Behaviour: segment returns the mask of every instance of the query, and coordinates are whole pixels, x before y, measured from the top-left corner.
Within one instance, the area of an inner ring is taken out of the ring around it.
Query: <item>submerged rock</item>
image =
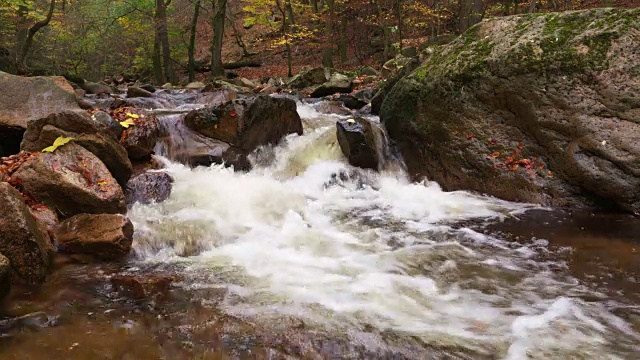
[[[52,248],[49,236],[42,229],[27,207],[20,192],[5,182],[0,182],[0,253],[10,260],[12,272],[21,280],[29,284],[38,284],[45,280],[50,263],[49,255]],[[0,274],[0,279],[4,275]]]
[[[117,260],[122,258],[129,254],[131,248],[134,230],[132,223],[127,217],[117,214],[80,214],[72,217],[62,222],[55,230],[54,237],[60,252],[90,255],[98,259],[105,260]]]
[[[359,167],[378,170],[380,157],[378,153],[378,147],[376,143],[376,137],[374,132],[378,129],[373,127],[369,121],[363,118],[356,118],[336,122],[338,142],[343,153],[351,165]]]
[[[122,295],[130,297],[136,300],[140,300],[154,298],[163,298],[167,296],[171,288],[172,283],[178,278],[170,275],[152,274],[137,275],[123,274],[119,274],[111,277],[111,284],[116,291]]]
[[[146,97],[153,97],[153,96],[152,92],[146,90],[138,87],[128,87],[127,92],[127,98]]]
[[[148,204],[153,202],[158,203],[167,199],[171,193],[173,178],[165,172],[155,171],[146,171],[131,178],[125,188],[125,195],[128,207],[137,202],[144,204]]]
[[[592,9],[582,11],[514,16],[487,20],[471,28],[456,40],[434,51],[419,68],[398,83],[384,101],[381,117],[391,137],[398,144],[410,171],[415,177],[426,176],[448,190],[465,189],[490,194],[504,199],[560,206],[610,206],[640,214],[640,104],[637,96],[640,92],[640,42],[636,40],[640,29],[640,9]]]
[[[132,171],[132,166],[126,150],[106,127],[94,120],[84,111],[70,111],[53,114],[31,122],[25,134],[20,149],[27,151],[38,152],[54,143],[55,139],[61,136],[74,138],[73,142],[83,147],[98,157],[120,184],[124,185],[131,175]]]
[[[60,147],[51,153],[43,153],[31,157],[16,170],[12,177],[21,183],[25,192],[44,204],[55,210],[64,218],[83,213],[122,213],[126,212],[125,200],[122,188],[111,175],[105,165],[93,154],[73,141]]]

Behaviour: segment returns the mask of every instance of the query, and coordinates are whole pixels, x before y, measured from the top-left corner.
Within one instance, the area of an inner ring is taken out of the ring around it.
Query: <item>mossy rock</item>
[[[381,117],[392,139],[396,141],[403,152],[409,169],[416,178],[425,176],[440,183],[445,188],[474,190],[510,200],[535,202],[547,205],[582,205],[611,206],[640,214],[640,122],[640,15],[640,9],[593,9],[549,14],[532,14],[489,19],[476,25],[447,45],[425,49],[426,59],[419,68],[398,82],[388,94],[381,109]],[[535,160],[536,169],[532,169],[529,160]],[[508,156],[515,157],[523,162],[513,162]]]

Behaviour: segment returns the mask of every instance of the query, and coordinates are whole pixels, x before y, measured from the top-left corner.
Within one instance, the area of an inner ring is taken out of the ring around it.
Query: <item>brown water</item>
[[[627,216],[551,211],[462,192],[445,193],[436,184],[408,184],[399,167],[377,174],[351,169],[342,158],[333,134],[336,117],[317,114],[306,105],[298,107],[305,123],[305,136],[290,138],[276,149],[264,149],[255,170],[243,175],[220,167],[192,169],[170,163],[168,170],[175,179],[172,197],[160,205],[135,206],[128,214],[136,226],[135,255],[120,265],[61,263],[40,290],[14,289],[0,323],[0,359],[415,359],[635,359],[640,351],[640,254],[640,219]],[[112,279],[120,276],[158,279],[173,278],[169,287],[141,297],[113,286]]]

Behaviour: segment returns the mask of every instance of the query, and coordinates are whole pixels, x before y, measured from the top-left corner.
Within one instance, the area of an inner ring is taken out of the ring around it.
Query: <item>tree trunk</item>
[[[288,11],[288,9],[283,8],[282,4],[280,0],[276,0],[276,4],[278,8],[281,13],[283,19],[282,32],[283,39],[285,40],[285,45],[287,56],[288,75],[286,76],[292,77],[292,62],[291,49],[289,41],[287,37],[287,28],[288,30],[287,21],[287,15],[284,10]]]
[[[325,67],[333,67],[333,47],[331,41],[333,34],[333,26],[334,4],[334,0],[325,0],[328,6],[329,16],[329,21],[326,22],[325,29],[326,43],[326,47],[323,54],[322,65]]]
[[[536,7],[537,3],[536,0],[531,0],[530,6],[529,9],[529,13],[534,13],[536,11]]]
[[[338,51],[340,60],[340,64],[343,68],[347,60],[347,40],[346,36],[347,21],[346,17],[343,16],[341,20],[340,27],[340,35],[338,43]]]
[[[188,70],[189,82],[193,82],[195,79],[195,41],[197,28],[197,24],[199,15],[200,7],[201,0],[196,0],[194,6],[194,13],[191,25],[189,42],[188,49]]]
[[[154,45],[153,49],[152,58],[154,77],[157,84],[162,84],[166,83],[166,79],[163,74],[161,54],[159,37],[158,37],[157,30],[154,35]]]
[[[165,0],[156,0],[156,10],[155,14],[156,26],[159,41],[161,46],[162,54],[162,60],[164,71],[164,75],[167,81],[174,83],[175,81],[175,74],[173,71],[168,35],[168,31],[166,11],[168,5],[170,4],[171,0],[168,0],[165,4]]]
[[[291,3],[291,0],[285,0],[285,4],[289,21],[289,25],[295,25],[294,15]]]
[[[399,51],[401,51],[403,47],[403,43],[402,26],[403,22],[402,21],[402,0],[397,0],[396,17],[397,15],[397,26],[399,46]]]
[[[311,0],[312,10],[314,14],[317,13],[318,13],[318,0]]]
[[[46,18],[43,20],[36,22],[28,31],[26,39],[24,43],[21,47],[18,60],[18,66],[23,68],[27,67],[26,66],[25,62],[29,51],[32,45],[35,34],[42,28],[48,25],[52,18],[55,6],[55,0],[51,0],[49,9]]]
[[[248,57],[255,54],[253,54],[248,51],[247,47],[242,38],[242,36],[235,25],[235,20],[234,16],[231,13],[227,14],[227,18],[232,28],[236,42],[237,45],[241,48],[243,53],[243,57]]]
[[[484,14],[484,5],[483,0],[460,0],[459,25],[459,29],[460,33],[465,32],[469,28],[481,21]]]
[[[227,0],[213,0],[214,7],[212,24],[213,28],[213,41],[212,48],[211,71],[211,78],[224,75],[224,70],[222,60],[222,51],[224,32],[225,13],[226,9]]]
[[[381,22],[380,26],[382,30],[383,34],[383,44],[384,48],[383,53],[384,61],[390,60],[390,32],[389,28],[386,23],[382,20],[382,16],[383,12],[381,2],[383,0],[376,0],[377,14],[378,18]]]

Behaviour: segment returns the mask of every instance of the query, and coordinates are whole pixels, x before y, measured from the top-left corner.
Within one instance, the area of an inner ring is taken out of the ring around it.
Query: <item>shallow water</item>
[[[305,125],[305,136],[291,136],[277,148],[260,150],[253,159],[256,168],[248,173],[236,173],[221,166],[191,169],[168,161],[168,170],[176,180],[171,198],[162,204],[134,207],[129,214],[136,229],[135,256],[122,265],[68,265],[61,268],[38,294],[15,292],[11,315],[44,311],[32,318],[2,325],[6,336],[0,344],[0,358],[72,358],[128,359],[175,358],[369,358],[632,359],[640,350],[639,264],[640,226],[638,219],[616,216],[564,213],[462,192],[443,192],[435,183],[409,183],[399,162],[391,161],[380,175],[347,166],[335,139],[335,116],[317,114],[309,104],[298,106]],[[179,277],[166,298],[137,302],[114,291],[108,280],[112,273],[167,274]]]

